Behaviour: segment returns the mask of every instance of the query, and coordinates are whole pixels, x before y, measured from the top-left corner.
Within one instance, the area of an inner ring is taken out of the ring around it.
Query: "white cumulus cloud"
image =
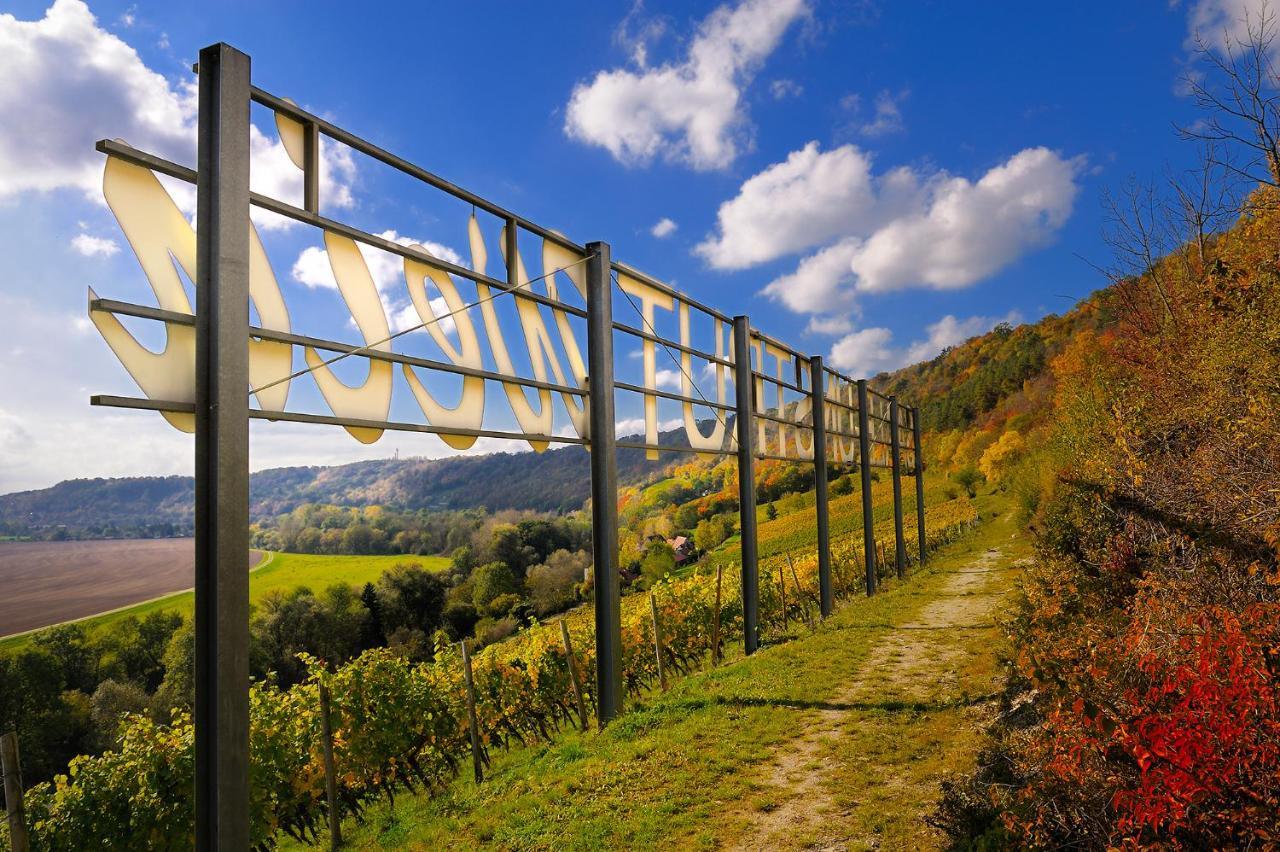
[[[644,40],[640,50],[631,52],[636,70],[621,68],[599,72],[590,83],[580,83],[574,88],[566,112],[565,132],[572,138],[604,148],[623,164],[646,164],[658,156],[703,170],[727,167],[749,143],[749,127],[743,104],[743,91],[768,56],[776,49],[789,26],[809,12],[806,0],[743,0],[736,6],[723,5],[715,9],[700,25],[684,59],[649,68]]]
[[[101,138],[121,139],[131,145],[182,164],[194,165],[196,149],[197,89],[194,79],[172,81],[147,66],[134,48],[102,27],[82,0],[55,0],[42,19],[27,21],[10,14],[0,15],[0,199],[26,192],[78,189],[92,198],[100,198],[103,158],[93,146]],[[301,204],[302,174],[289,160],[272,127],[270,134],[251,129],[251,183],[255,191],[292,203]],[[326,205],[350,207],[355,165],[347,149],[328,144],[322,148],[322,197]],[[184,186],[175,190],[175,199],[189,212],[194,212],[194,192]],[[284,227],[290,222],[272,214],[255,214],[261,227]]]
[[[891,329],[879,327],[863,329],[847,334],[834,344],[828,358],[832,367],[858,377],[872,376],[895,364],[896,357],[890,346],[893,336]]]
[[[944,289],[966,287],[998,271],[1028,251],[1047,244],[1070,216],[1079,187],[1075,181],[1084,163],[1079,159],[1066,159],[1045,147],[1025,149],[974,182],[958,177],[935,182],[926,208],[892,220],[873,233],[855,252],[851,264],[860,291],[888,291],[915,285]]]
[[[961,289],[989,277],[1029,252],[1050,243],[1072,212],[1085,162],[1041,147],[1022,150],[974,181],[942,172],[926,173],[900,167],[883,176],[873,175],[867,158],[852,145],[820,155],[813,143],[746,181],[738,195],[720,207],[721,233],[698,248],[715,265],[739,269],[817,245],[821,248],[801,258],[794,271],[775,277],[761,292],[794,311],[828,317],[856,313],[859,295],[918,287],[936,289]],[[827,203],[815,203],[813,192],[825,191]]]
[[[852,284],[854,277],[850,264],[861,242],[860,238],[850,237],[835,243],[803,259],[794,272],[779,277],[766,286],[764,293],[782,302],[791,310],[802,313],[826,313],[851,309],[853,300]]]
[[[867,232],[878,222],[902,209],[919,194],[918,178],[908,169],[896,169],[878,178],[873,177],[870,156],[852,144],[823,152],[813,140],[781,162],[772,165],[745,181],[735,197],[721,204],[718,211],[718,233],[709,236],[695,249],[711,266],[721,269],[742,269],[828,242],[835,236]]]

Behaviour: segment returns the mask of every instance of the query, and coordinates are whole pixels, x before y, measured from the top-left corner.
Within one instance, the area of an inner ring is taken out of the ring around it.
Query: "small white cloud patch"
[[[677,223],[670,218],[664,217],[657,222],[650,230],[651,235],[660,239],[668,237],[676,231],[678,227]]]
[[[849,317],[840,315],[823,317],[817,316],[811,317],[805,329],[805,334],[826,335],[844,335],[853,331],[853,322]]]
[[[682,384],[681,373],[676,370],[658,369],[655,375],[655,386],[660,389],[679,390]]]
[[[772,97],[776,100],[782,100],[795,97],[799,97],[804,91],[803,86],[793,80],[784,78],[775,80],[770,83],[769,90]]]
[[[121,250],[119,245],[114,239],[94,236],[82,233],[72,239],[71,246],[78,253],[87,257],[108,257],[116,254]]]
[[[883,90],[876,96],[874,116],[870,121],[860,127],[860,132],[864,135],[870,137],[878,137],[903,131],[905,127],[900,104],[909,96],[909,91],[903,90],[895,94],[887,90]]]

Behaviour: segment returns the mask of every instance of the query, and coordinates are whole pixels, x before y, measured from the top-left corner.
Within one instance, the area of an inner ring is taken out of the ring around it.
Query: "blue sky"
[[[774,335],[860,376],[925,358],[1004,319],[1028,321],[1062,310],[1104,283],[1086,261],[1105,262],[1100,195],[1133,175],[1151,177],[1189,166],[1196,153],[1172,129],[1196,116],[1178,86],[1191,58],[1186,40],[1193,27],[1221,27],[1243,14],[1244,0],[1077,4],[828,2],[823,0],[678,4],[378,4],[378,11],[320,3],[131,3],[5,2],[0,19],[0,254],[6,261],[0,290],[0,492],[42,486],[73,476],[182,473],[190,470],[190,440],[152,415],[89,409],[89,393],[138,393],[85,316],[86,286],[107,297],[155,301],[100,194],[102,158],[91,150],[95,138],[118,137],[190,164],[193,152],[190,65],[201,45],[225,40],[253,56],[255,82],[471,190],[579,241],[608,240],[616,257]],[[330,213],[378,234],[389,230],[467,258],[465,208],[433,200],[368,162],[331,151],[325,162]],[[317,233],[258,223],[298,330],[350,339],[355,331],[337,316]],[[435,437],[390,435],[366,447],[331,429],[254,425],[254,467],[448,452]],[[275,143],[269,114],[254,113],[263,137],[254,177],[285,196],[299,181]],[[512,425],[494,388],[486,425]],[[324,410],[313,388],[298,387],[298,407]],[[398,386],[392,412],[407,419],[412,401]],[[620,420],[639,417],[639,401],[620,402]],[[403,309],[407,297],[388,288],[388,308]],[[473,451],[516,448],[482,441]]]

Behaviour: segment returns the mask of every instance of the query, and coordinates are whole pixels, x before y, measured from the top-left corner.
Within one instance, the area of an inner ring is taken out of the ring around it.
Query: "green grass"
[[[334,583],[345,582],[358,587],[377,579],[385,570],[398,563],[417,563],[430,570],[440,571],[449,567],[451,561],[447,557],[394,555],[372,556],[319,555],[268,552],[261,564],[250,572],[250,601],[253,605],[271,591],[286,591],[304,585],[317,592]],[[116,623],[128,617],[142,618],[153,612],[166,611],[178,612],[190,619],[193,611],[193,591],[185,591],[147,601],[128,607],[78,620],[91,636],[99,635]],[[27,646],[34,634],[25,633],[0,640],[0,653],[17,651]]]
[[[790,642],[775,636],[758,653],[675,682],[670,691],[628,700],[628,712],[601,732],[565,731],[553,742],[496,753],[488,778],[478,787],[466,774],[435,794],[403,795],[370,807],[362,824],[350,821],[343,827],[349,849],[475,849],[714,848],[753,837],[751,819],[818,790],[781,791],[763,782],[776,748],[798,737],[807,721],[858,678],[874,652],[895,636],[933,636],[894,630],[939,599],[958,571],[991,546],[1004,549],[1002,568],[1027,550],[1004,499],[990,496],[978,500],[984,523],[972,535],[939,551],[904,583],[888,581],[882,595],[849,599],[815,632],[795,627]],[[841,740],[830,751],[835,764],[822,780],[821,793],[837,805],[841,829],[868,842],[854,841],[850,847],[912,848],[920,843],[923,816],[942,776],[970,767],[980,743],[973,698],[993,690],[998,680],[998,630],[985,626],[980,629],[955,629],[928,641],[954,655],[950,676],[912,680],[925,693],[900,701],[889,687],[852,708],[841,720]],[[1012,571],[995,571],[988,591],[1003,592],[1012,584]],[[878,690],[874,675],[863,681]]]

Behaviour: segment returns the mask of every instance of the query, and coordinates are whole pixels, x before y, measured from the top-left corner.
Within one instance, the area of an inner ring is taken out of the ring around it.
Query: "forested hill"
[[[1053,377],[1049,365],[1069,342],[1085,330],[1097,330],[1107,322],[1102,290],[1085,299],[1065,315],[1048,315],[1039,321],[1014,327],[1004,322],[987,333],[947,349],[933,359],[878,376],[871,383],[885,393],[895,394],[905,401],[919,401],[924,430],[936,433],[987,427],[1008,422],[1012,428],[1026,428],[1042,424],[1052,412]]]
[[[265,470],[251,475],[251,517],[256,520],[286,512],[303,503],[329,503],[347,506],[383,505],[406,509],[521,509],[543,511],[566,511],[581,508],[590,492],[588,452],[581,446],[564,446],[541,453],[521,452],[428,459],[383,459],[329,467],[296,467]],[[60,528],[73,537],[162,537],[191,533],[194,482],[189,476],[71,479],[49,488],[0,496],[0,534],[48,536]],[[642,450],[622,449],[618,454],[620,484],[635,484],[658,475],[670,465],[689,460],[682,454],[664,454],[660,463],[646,462]],[[661,444],[684,443],[683,429],[660,433]]]

